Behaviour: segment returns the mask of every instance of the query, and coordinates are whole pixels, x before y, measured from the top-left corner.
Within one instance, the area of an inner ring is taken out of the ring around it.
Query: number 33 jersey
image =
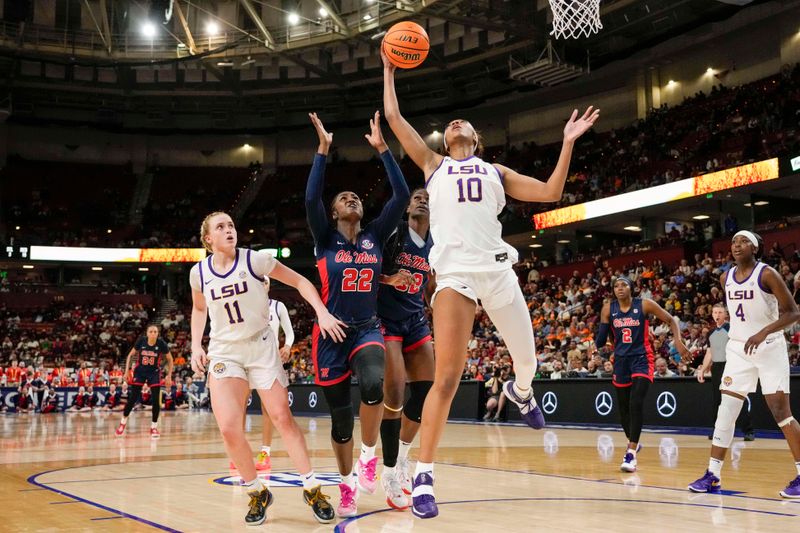
[[[377,221],[372,221],[357,236],[355,244],[349,241],[337,230],[331,228],[315,245],[315,252],[321,284],[321,297],[328,310],[339,319],[349,324],[357,324],[368,320],[376,316],[379,279],[382,268],[382,252],[383,244]]]
[[[725,282],[725,293],[730,320],[729,338],[736,341],[745,342],[766,326],[778,320],[779,312],[777,298],[764,287],[761,280],[764,271],[767,267],[765,263],[758,262],[749,276],[739,283],[736,276],[737,266],[733,267],[728,271]],[[776,332],[767,338],[781,337],[783,332]]]
[[[268,294],[262,281],[270,275],[276,263],[275,259],[268,251],[252,251],[248,249],[237,249],[235,260],[231,268],[225,272],[219,272],[214,268],[211,255],[191,268],[190,284],[193,289],[204,294],[211,324],[210,337],[213,342],[236,342],[248,340],[269,327],[269,315]]]
[[[430,253],[430,265],[438,275],[458,272],[487,272],[511,269],[518,258],[516,250],[501,239],[502,226],[497,217],[506,204],[502,177],[497,168],[475,156],[462,160],[445,157],[440,165],[427,180],[425,185],[430,197],[430,231],[434,245]]]

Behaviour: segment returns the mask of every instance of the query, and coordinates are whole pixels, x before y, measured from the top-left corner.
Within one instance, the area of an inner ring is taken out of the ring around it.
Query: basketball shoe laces
[[[798,475],[795,479],[791,481],[787,487],[787,489],[800,487],[800,475]]]
[[[367,479],[372,480],[376,478],[377,457],[376,457],[364,463],[364,474]]]
[[[354,500],[355,490],[351,488],[344,483],[341,492],[341,507],[348,507],[353,504]]]
[[[261,490],[263,491],[255,492],[250,494],[249,510],[249,514],[255,515],[259,514],[262,506],[261,499],[262,493],[266,495],[266,490]],[[266,501],[267,496],[264,501]]]

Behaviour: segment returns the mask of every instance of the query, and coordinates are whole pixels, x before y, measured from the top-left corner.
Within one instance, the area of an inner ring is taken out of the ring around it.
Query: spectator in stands
[[[34,401],[29,388],[28,384],[23,384],[18,389],[18,393],[16,399],[16,413],[29,413],[34,411],[35,409]]]
[[[43,402],[47,387],[45,380],[41,376],[39,372],[37,372],[29,384],[32,398],[33,398],[35,407],[41,411],[43,406]]]
[[[565,371],[563,363],[560,359],[556,359],[553,363],[553,370],[550,375],[550,379],[561,379],[567,376]]]
[[[121,392],[118,388],[115,382],[112,381],[110,385],[109,384],[109,389],[106,395],[104,404],[101,409],[108,411],[119,410],[114,408],[119,406],[121,401]]]
[[[655,362],[655,377],[662,378],[666,378],[675,377],[677,374],[668,368],[667,361],[663,357],[659,357]]]

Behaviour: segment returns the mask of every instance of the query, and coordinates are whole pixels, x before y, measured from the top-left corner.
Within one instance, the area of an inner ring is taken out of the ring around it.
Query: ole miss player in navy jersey
[[[426,297],[432,294],[434,284],[429,282],[432,272],[428,260],[432,242],[429,232],[429,194],[423,187],[413,191],[408,209],[408,223],[401,222],[393,236],[384,259],[384,273],[378,295],[378,314],[381,319],[386,349],[386,358],[384,388],[384,410],[381,432],[384,468],[381,478],[389,506],[400,510],[409,506],[407,495],[411,494],[412,484],[408,458],[408,452],[419,428],[425,398],[433,382],[434,372],[434,354],[430,327],[424,310]],[[409,380],[410,396],[404,406],[406,376]],[[395,250],[393,264],[389,264],[391,248]],[[401,412],[406,414],[401,421]]]
[[[691,361],[692,356],[682,341],[679,326],[672,316],[654,301],[644,298],[632,298],[632,281],[625,277],[618,277],[613,284],[615,299],[603,305],[598,335],[595,342],[597,348],[605,346],[610,329],[613,336],[614,350],[614,364],[613,383],[616,389],[622,426],[629,441],[621,468],[625,472],[635,472],[637,464],[636,456],[643,423],[643,402],[654,376],[654,355],[650,339],[648,316],[653,315],[670,326],[676,348],[686,362]]]
[[[357,375],[361,396],[360,412],[362,451],[358,464],[358,485],[364,492],[373,493],[377,485],[375,448],[383,409],[384,341],[377,315],[377,297],[384,245],[400,220],[410,196],[403,174],[385,143],[380,128],[380,116],[377,111],[370,123],[372,133],[364,136],[379,153],[387,172],[393,194],[377,219],[362,227],[363,207],[358,195],[350,191],[339,192],[330,206],[336,227],[332,228],[322,200],[326,159],[334,135],[327,132],[316,114],[309,114],[319,137],[319,147],[313,163],[306,190],[306,211],[315,246],[315,254],[322,286],[321,291],[323,301],[330,312],[348,325],[345,342],[336,343],[330,338],[321,338],[317,326],[313,328],[312,347],[316,383],[322,386],[331,413],[333,446],[342,480],[340,487],[341,499],[338,511],[340,518],[356,515],[356,487],[353,477],[352,437],[354,417],[350,395],[350,375]]]
[[[159,338],[159,330],[157,326],[151,324],[147,329],[146,337],[140,337],[128,355],[124,372],[126,376],[130,370],[132,357],[138,353],[131,383],[131,396],[124,409],[122,419],[116,431],[116,436],[123,436],[128,417],[135,404],[140,400],[143,385],[148,384],[154,399],[152,406],[152,422],[150,432],[152,438],[159,438],[158,421],[161,404],[161,367],[162,357],[166,357],[167,363],[167,371],[165,381],[166,386],[169,390],[172,386],[173,359],[166,342]]]

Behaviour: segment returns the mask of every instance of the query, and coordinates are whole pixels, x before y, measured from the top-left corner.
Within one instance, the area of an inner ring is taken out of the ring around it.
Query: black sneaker
[[[258,492],[247,493],[250,497],[249,510],[245,518],[246,525],[251,526],[257,526],[264,523],[266,519],[266,510],[273,502],[273,495],[266,487]]]
[[[321,491],[321,487],[319,485],[309,490],[304,490],[303,493],[304,501],[310,506],[317,521],[321,523],[331,523],[335,518],[335,513],[331,504],[327,500],[330,498]]]
[[[752,432],[746,432],[744,435],[744,441],[753,441],[755,440],[755,436],[754,432],[750,431]]]

